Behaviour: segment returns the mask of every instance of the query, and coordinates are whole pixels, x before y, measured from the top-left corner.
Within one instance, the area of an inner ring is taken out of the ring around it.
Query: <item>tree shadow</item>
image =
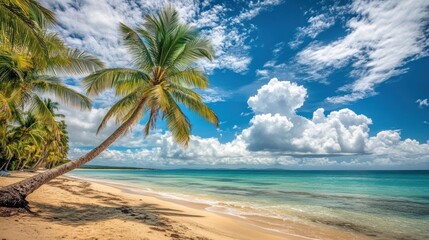
[[[182,211],[174,209],[160,207],[154,204],[141,204],[136,206],[120,205],[103,205],[105,206],[90,204],[65,202],[63,205],[59,206],[42,203],[32,203],[31,206],[37,208],[37,215],[42,218],[61,224],[77,226],[92,222],[103,221],[113,219],[119,219],[127,221],[133,221],[142,223],[153,226],[162,227],[166,227],[171,221],[165,216],[194,217],[203,217],[199,215],[186,214]]]

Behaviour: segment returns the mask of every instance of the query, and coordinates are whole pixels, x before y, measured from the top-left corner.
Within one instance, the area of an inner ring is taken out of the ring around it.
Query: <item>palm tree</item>
[[[180,105],[187,107],[218,127],[218,117],[202,101],[201,97],[192,88],[198,88],[203,89],[208,87],[208,80],[195,63],[202,59],[213,59],[213,49],[210,41],[200,36],[196,30],[187,25],[180,22],[178,14],[173,8],[166,8],[154,16],[147,15],[143,25],[137,29],[133,29],[123,24],[120,25],[124,43],[132,56],[134,68],[115,68],[100,70],[90,75],[83,80],[88,94],[97,95],[110,88],[114,88],[116,95],[122,97],[108,112],[102,121],[98,129],[99,132],[110,118],[115,118],[116,122],[121,124],[116,131],[99,145],[83,156],[70,162],[22,181],[0,189],[0,206],[15,207],[26,207],[28,203],[25,199],[27,195],[31,193],[47,182],[92,160],[97,156],[141,119],[145,112],[149,113],[144,132],[146,136],[156,125],[157,118],[161,118],[166,120],[168,128],[177,142],[187,147],[190,138],[191,124],[183,112]]]
[[[9,164],[11,164],[11,169],[16,170],[20,168],[27,160],[37,156],[44,137],[44,131],[42,130],[40,122],[30,113],[24,114],[18,114],[15,116],[16,120],[14,125],[9,125],[7,133],[4,139],[7,145],[2,149],[5,155],[6,159],[6,163],[1,167],[8,170]]]
[[[16,139],[11,144],[7,144],[7,129],[5,127],[18,120],[18,116],[27,109],[37,120],[49,126],[51,134],[58,138],[62,135],[61,130],[49,108],[48,103],[42,100],[41,94],[48,94],[53,95],[61,101],[67,104],[80,106],[83,109],[89,109],[91,105],[90,99],[63,84],[61,79],[55,75],[59,73],[72,74],[81,74],[91,72],[103,67],[103,63],[97,59],[83,52],[73,49],[68,48],[57,35],[43,32],[42,37],[48,51],[48,56],[34,52],[31,39],[12,44],[5,37],[0,48],[0,109],[2,110],[0,114],[0,152],[4,152],[0,158],[10,159],[13,155],[18,156],[17,154],[12,154],[14,147],[19,147],[20,139]],[[27,159],[25,162],[31,161],[31,159]],[[27,147],[26,151],[32,150]]]
[[[79,106],[83,108],[90,108],[90,100],[85,96],[62,84],[61,78],[57,77],[58,74],[84,74],[101,68],[104,66],[102,62],[84,52],[67,47],[60,38],[56,34],[48,33],[44,33],[43,38],[48,52],[48,56],[36,54],[32,51],[30,41],[21,45],[14,45],[4,42],[0,48],[0,85],[1,99],[0,104],[3,104],[0,108],[12,110],[17,106],[21,108],[30,105],[34,111],[49,113],[41,98],[39,97],[40,93],[49,93],[54,95],[66,103]]]
[[[31,51],[32,46],[25,45],[11,45],[6,42],[0,47],[0,94],[3,100],[0,103],[0,108],[5,109],[5,116],[0,116],[0,121],[10,121],[12,117],[17,110],[22,111],[27,108],[38,120],[43,121],[45,125],[49,125],[50,131],[57,139],[61,134],[61,130],[49,108],[48,103],[43,101],[40,94],[48,94],[53,95],[59,100],[66,104],[80,107],[83,109],[89,109],[92,105],[90,99],[63,84],[61,78],[55,76],[59,73],[70,74],[81,74],[88,73],[103,67],[103,63],[97,59],[83,52],[67,47],[57,35],[48,33],[42,35],[48,51],[48,56],[41,55]],[[2,133],[5,129],[0,129]]]
[[[44,132],[40,123],[35,116],[30,113],[22,115],[18,122],[19,125],[13,128],[11,132],[13,133],[12,138],[10,144],[15,152],[14,157],[16,158],[15,165],[13,168],[15,170],[21,169],[29,159],[31,159],[39,155],[44,136]]]
[[[65,121],[56,121],[56,126],[52,127],[51,123],[39,119],[29,112],[23,113],[19,111],[15,113],[13,123],[4,126],[7,128],[0,144],[0,170],[14,170],[27,168],[32,165],[32,170],[43,164],[51,166],[55,166],[62,161],[67,158],[68,148],[68,139]],[[58,108],[59,104],[49,99],[44,99],[43,102],[51,113],[53,118],[64,117],[64,115],[54,113]],[[53,129],[57,130],[60,134],[54,134]]]
[[[68,91],[68,97],[64,96],[64,91],[67,91],[58,80],[53,84],[46,85],[43,78],[49,77],[53,70],[66,69],[64,70],[76,69],[76,60],[67,53],[73,51],[66,47],[56,35],[46,33],[46,28],[55,22],[54,13],[40,5],[37,0],[0,0],[0,160],[16,156],[24,156],[17,150],[26,139],[13,139],[15,129],[12,124],[20,124],[21,119],[31,120],[33,115],[39,119],[44,116],[39,113],[45,112],[38,96],[42,92],[53,92],[68,100],[67,98],[79,99],[88,106],[90,100],[77,95],[72,91]],[[25,118],[21,113],[27,106],[32,106],[32,112]],[[96,62],[90,65],[87,61],[86,66],[99,68]],[[34,150],[27,146],[27,153]],[[49,123],[53,123],[52,119],[47,119]],[[26,163],[32,159],[25,159]],[[34,153],[39,149],[35,148]]]
[[[54,165],[63,160],[67,158],[69,148],[68,143],[68,135],[65,122],[63,120],[59,121],[56,121],[56,125],[54,129],[58,129],[59,134],[52,134],[52,126],[49,124],[41,124],[44,132],[43,145],[41,149],[39,159],[35,161],[31,170],[37,170],[38,167],[43,164],[48,165]],[[53,118],[65,118],[64,114],[58,114],[54,111],[59,109],[59,103],[55,102],[50,99],[44,99],[44,103],[47,108],[52,115]]]

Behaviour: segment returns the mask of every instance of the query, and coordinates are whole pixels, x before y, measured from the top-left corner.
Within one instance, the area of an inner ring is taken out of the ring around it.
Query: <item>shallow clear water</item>
[[[271,170],[155,170],[151,171],[143,170],[85,170],[74,170],[71,175],[87,178],[100,179],[141,187],[157,192],[162,192],[166,196],[183,198],[196,201],[203,201],[213,206],[207,210],[219,211],[244,217],[248,215],[256,214],[262,216],[270,216],[287,220],[327,224],[333,226],[344,227],[350,231],[356,231],[379,238],[388,239],[394,238],[401,239],[429,239],[429,171],[293,171]]]

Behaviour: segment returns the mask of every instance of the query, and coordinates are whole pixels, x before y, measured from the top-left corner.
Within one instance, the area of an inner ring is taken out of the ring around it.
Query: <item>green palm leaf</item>
[[[11,118],[12,114],[11,108],[9,104],[9,100],[0,92],[0,120],[8,119]]]
[[[219,127],[218,122],[218,118],[214,112],[207,106],[205,105],[199,97],[200,96],[196,97],[194,96],[199,94],[195,93],[189,93],[190,90],[189,89],[185,91],[177,89],[175,89],[172,93],[172,94],[176,100],[177,101],[181,103],[191,110],[195,112],[206,120],[210,122],[216,126],[217,127]]]
[[[83,79],[82,83],[87,92],[87,94],[95,96],[110,88],[118,88],[118,94],[131,92],[134,88],[138,86],[147,84],[150,78],[145,72],[139,70],[123,68],[113,68],[111,69],[105,69],[97,71]]]
[[[181,70],[175,70],[169,77],[170,82],[174,83],[175,84],[181,84],[191,88],[195,88],[206,89],[208,86],[208,80],[207,78],[201,70],[195,67],[193,67],[185,70],[179,71]]]
[[[55,75],[63,74],[67,74],[78,75],[86,73],[95,71],[99,69],[104,68],[104,63],[92,56],[84,52],[80,51],[76,49],[67,49],[63,50],[61,49],[64,53],[59,53],[57,56],[51,57],[48,63],[46,68],[45,73],[51,73]]]
[[[190,138],[191,130],[191,125],[188,119],[177,104],[172,100],[171,102],[172,104],[171,108],[166,113],[166,117],[168,129],[170,130],[176,142],[185,146],[187,146],[189,142]]]
[[[121,22],[120,27],[121,31],[124,42],[124,44],[127,48],[133,57],[134,63],[139,67],[143,68],[145,71],[150,72],[153,67],[155,66],[152,54],[149,50],[147,45],[140,37],[136,31],[122,23]]]
[[[106,114],[100,124],[97,130],[97,134],[104,128],[107,123],[111,118],[115,118],[115,123],[117,124],[125,122],[129,117],[129,114],[135,107],[139,98],[140,92],[141,89],[138,89],[121,99],[112,106]]]
[[[87,97],[68,87],[62,84],[60,79],[56,77],[46,76],[43,75],[38,77],[38,80],[33,81],[34,90],[43,93],[48,93],[52,94],[61,101],[65,103],[65,104],[69,104],[73,106],[77,106],[83,109],[91,109],[91,100]]]
[[[22,44],[22,40],[30,42],[33,52],[47,56],[48,54],[46,43],[43,38],[41,29],[55,22],[55,18],[54,13],[40,5],[36,0],[0,0],[0,27],[6,35],[8,40],[13,43]],[[5,42],[5,35],[0,35],[0,42]]]

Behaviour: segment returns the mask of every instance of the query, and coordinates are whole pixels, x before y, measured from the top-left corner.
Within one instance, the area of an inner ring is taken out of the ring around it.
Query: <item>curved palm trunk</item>
[[[139,116],[139,112],[143,109],[144,101],[141,101],[130,118],[121,125],[117,130],[98,146],[83,156],[79,158],[62,165],[39,174],[8,186],[0,188],[0,207],[17,207],[28,208],[28,203],[25,198],[44,184],[55,178],[76,168],[92,160],[96,157],[122,135],[123,135],[130,126],[136,121]]]

